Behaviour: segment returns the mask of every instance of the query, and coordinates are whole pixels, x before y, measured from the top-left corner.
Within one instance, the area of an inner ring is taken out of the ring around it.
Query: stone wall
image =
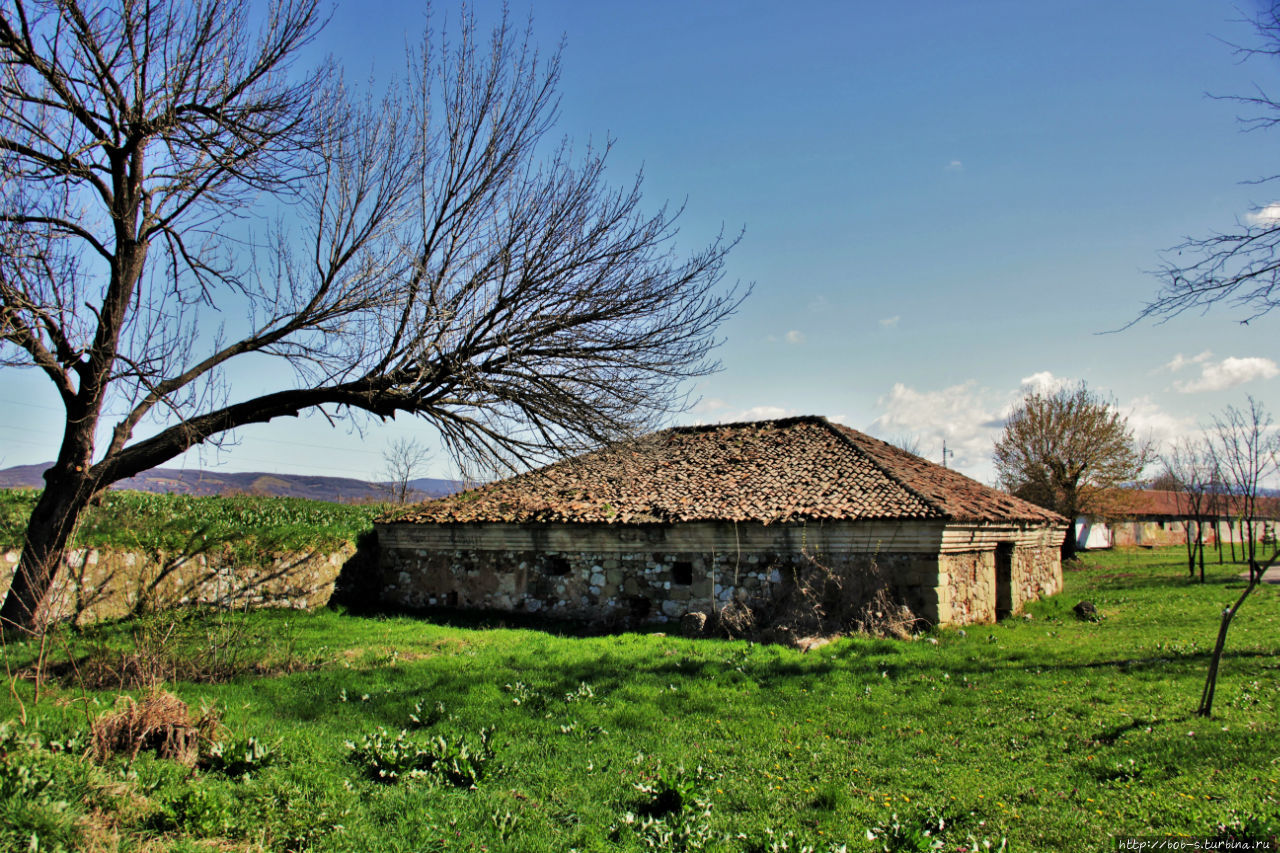
[[[735,560],[724,554],[685,551],[633,553],[568,551],[455,550],[410,552],[384,549],[381,556],[384,601],[407,608],[445,607],[545,614],[561,618],[661,623],[677,620],[687,612],[715,613],[734,600],[758,608],[786,600],[795,591],[796,580],[812,570],[814,562],[802,554],[748,553]],[[853,555],[814,557],[837,580],[842,599],[854,605],[883,583],[918,614],[932,613],[937,560],[911,555]],[[887,564],[911,568],[911,573],[885,570]],[[814,595],[832,595],[820,588]]]
[[[970,551],[944,555],[942,559],[944,571],[940,576],[936,621],[951,624],[965,624],[993,621],[995,617],[995,551]]]
[[[451,607],[549,615],[572,619],[668,622],[694,611],[714,613],[733,600],[765,608],[789,603],[817,566],[834,581],[821,590],[805,588],[805,595],[821,598],[824,608],[856,609],[882,586],[928,622],[961,624],[994,619],[994,550],[998,541],[1016,543],[1014,562],[1015,606],[1062,585],[1057,552],[1064,531],[1050,528],[959,528],[936,521],[864,524],[782,525],[699,523],[633,526],[549,524],[378,525],[382,600],[403,608]]]
[[[224,549],[195,554],[170,555],[108,549],[75,549],[67,552],[55,584],[49,618],[85,624],[147,611],[186,605],[214,605],[232,607],[272,607],[311,609],[328,604],[338,575],[356,553],[354,545],[332,552],[292,552],[273,555],[268,564],[246,565]],[[20,556],[17,549],[0,553],[0,601],[7,592]]]
[[[1014,613],[1019,612],[1027,603],[1059,593],[1063,587],[1061,559],[1061,537],[1056,542],[1046,538],[1037,543],[1020,544],[1013,552],[1013,569]]]
[[[996,620],[998,602],[997,551],[993,549],[946,553],[941,558],[942,571],[939,586],[938,622],[957,624],[990,622]],[[1054,540],[1046,536],[1040,541],[1024,541],[1011,547],[1009,606],[1011,613],[1019,613],[1027,603],[1061,592],[1062,586],[1060,547],[1061,537]]]

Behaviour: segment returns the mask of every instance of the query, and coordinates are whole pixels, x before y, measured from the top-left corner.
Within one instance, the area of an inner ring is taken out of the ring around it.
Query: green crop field
[[[1221,608],[1239,594],[1238,567],[1211,564],[1209,584],[1188,583],[1179,550],[1090,554],[1066,573],[1066,592],[1000,625],[940,630],[905,641],[849,637],[809,652],[724,640],[691,640],[655,633],[594,636],[506,625],[341,613],[186,613],[57,634],[47,643],[43,682],[31,677],[40,647],[11,641],[4,653],[11,686],[0,704],[0,850],[594,851],[1113,850],[1120,835],[1267,836],[1280,825],[1280,593],[1273,587],[1255,593],[1234,623],[1212,720],[1193,717]],[[134,685],[159,679],[199,717],[202,707],[219,716],[220,728],[205,722],[194,768],[147,751],[92,759],[89,722],[147,691]],[[1070,610],[1081,599],[1093,600],[1104,618],[1082,623]]]
[[[74,541],[77,547],[104,547],[171,553],[193,548],[193,536],[203,542],[214,542],[244,554],[312,548],[327,549],[344,542],[355,542],[361,535],[372,530],[372,519],[388,508],[384,505],[351,505],[304,499],[253,495],[193,496],[107,490],[85,514]],[[39,492],[32,489],[0,489],[0,549],[17,547]]]

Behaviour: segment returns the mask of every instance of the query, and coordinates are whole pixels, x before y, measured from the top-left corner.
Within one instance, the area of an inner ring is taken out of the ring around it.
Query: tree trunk
[[[1256,579],[1252,573],[1252,565],[1250,582],[1236,601],[1234,605],[1223,610],[1220,626],[1203,690],[1200,704],[1195,712],[1197,716],[1210,717],[1219,668],[1225,645],[1228,630],[1232,620],[1244,602],[1259,584],[1258,578],[1280,558],[1280,551],[1276,551],[1264,566],[1260,566]]]
[[[46,486],[31,514],[25,534],[20,560],[8,593],[0,610],[0,624],[6,631],[13,629],[36,633],[55,615],[52,598],[57,572],[81,514],[96,491],[86,476],[72,472],[70,476],[58,476],[55,468],[46,473]]]
[[[1207,717],[1211,716],[1211,710],[1216,688],[1216,683],[1219,665],[1224,648],[1228,629],[1234,613],[1234,608],[1226,608],[1223,612],[1220,626],[1214,650],[1212,654],[1205,684],[1202,690],[1202,696],[1196,712],[1197,716]],[[1237,607],[1242,602],[1237,602]]]
[[[1185,541],[1189,570],[1189,577],[1194,580],[1195,572],[1195,542],[1191,532],[1192,522],[1188,521],[1185,525],[1186,532]]]

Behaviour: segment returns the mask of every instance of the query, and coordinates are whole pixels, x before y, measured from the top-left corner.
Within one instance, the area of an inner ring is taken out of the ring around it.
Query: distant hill
[[[351,478],[278,474],[254,472],[227,473],[212,471],[157,468],[114,484],[112,488],[158,493],[174,493],[196,495],[243,493],[306,498],[334,502],[375,502],[388,500],[389,491],[386,485]],[[17,466],[0,470],[0,488],[41,488],[44,482],[41,474],[52,464]],[[450,494],[461,489],[461,484],[451,480],[428,478],[411,480],[412,500],[420,500]]]

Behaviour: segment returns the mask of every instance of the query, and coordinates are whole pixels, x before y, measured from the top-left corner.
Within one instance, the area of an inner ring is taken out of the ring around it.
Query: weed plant
[[[1067,570],[1065,592],[1001,623],[933,631],[913,640],[847,638],[809,652],[728,640],[689,640],[654,632],[588,638],[554,630],[435,623],[411,617],[257,613],[243,617],[266,632],[289,629],[292,645],[316,667],[274,675],[240,674],[223,681],[172,681],[165,686],[193,707],[216,706],[236,739],[221,768],[205,762],[190,770],[146,753],[94,763],[62,745],[84,737],[88,720],[115,706],[117,692],[52,681],[34,706],[30,681],[16,680],[12,689],[29,704],[26,728],[10,724],[0,742],[0,805],[6,849],[361,851],[566,851],[631,850],[790,851],[919,850],[1110,851],[1121,835],[1270,838],[1280,829],[1280,663],[1280,589],[1260,589],[1233,627],[1212,720],[1193,717],[1221,607],[1236,596],[1241,566],[1212,567],[1209,584],[1189,583],[1179,549],[1088,554]],[[452,784],[434,771],[442,752],[466,743],[468,755],[485,753],[482,770],[468,784]],[[58,654],[78,656],[92,643],[124,648],[132,636],[127,624],[72,631]],[[376,780],[370,762],[419,761],[419,751],[434,756],[422,779]],[[230,770],[251,759],[250,735],[271,755],[245,772]],[[1094,602],[1102,619],[1081,622],[1071,610],[1083,598]],[[5,650],[15,670],[34,652],[18,643]],[[19,716],[13,696],[0,699],[0,719]],[[387,733],[377,751],[360,745],[380,729]]]

